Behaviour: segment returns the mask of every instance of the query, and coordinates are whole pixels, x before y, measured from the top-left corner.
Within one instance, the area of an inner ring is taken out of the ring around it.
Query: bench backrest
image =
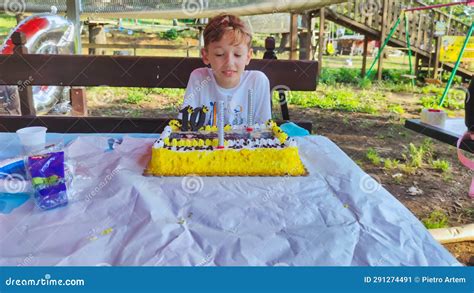
[[[27,54],[23,46],[24,40],[21,35],[14,35],[15,53],[11,55],[0,55],[0,85],[16,85],[26,83],[25,89],[20,93],[22,116],[33,116],[14,125],[10,125],[15,118],[0,117],[0,126],[5,130],[19,127],[35,116],[30,87],[34,85],[79,86],[145,87],[174,88],[186,88],[190,73],[195,69],[205,66],[200,58],[169,57],[125,56],[64,55],[49,55]],[[253,70],[259,70],[265,73],[270,81],[271,88],[286,89],[298,91],[311,91],[316,90],[318,63],[315,61],[279,60],[267,60],[253,59],[246,69]],[[132,131],[128,128],[124,129],[130,132],[147,132],[156,131],[155,127],[151,129],[137,127],[136,131]],[[93,117],[85,117],[82,119],[93,119],[90,121],[98,121]],[[41,120],[51,120],[46,116],[41,116]],[[114,129],[110,131],[120,132],[120,129]],[[61,121],[71,121],[63,117]],[[87,132],[86,130],[76,129],[80,132]],[[101,117],[101,121],[110,117]],[[146,121],[150,119],[137,119]],[[111,120],[108,124],[115,123]],[[53,127],[58,130],[58,125]]]

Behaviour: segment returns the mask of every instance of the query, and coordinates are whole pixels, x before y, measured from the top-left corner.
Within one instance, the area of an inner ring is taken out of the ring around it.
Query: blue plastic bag
[[[288,123],[281,124],[280,127],[288,136],[293,137],[301,136],[305,136],[310,134],[309,131],[303,128],[292,122],[286,122]]]

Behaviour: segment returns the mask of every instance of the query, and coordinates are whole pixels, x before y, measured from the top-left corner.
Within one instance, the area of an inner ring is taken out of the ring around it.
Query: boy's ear
[[[246,64],[247,66],[250,62],[253,56],[253,49],[251,48],[249,48],[247,55],[247,60]]]
[[[209,65],[210,64],[208,56],[208,50],[207,52],[206,48],[202,48],[201,51],[202,58],[203,62],[205,65]]]

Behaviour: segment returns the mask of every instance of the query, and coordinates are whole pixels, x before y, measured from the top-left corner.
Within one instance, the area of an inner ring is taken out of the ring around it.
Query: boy
[[[222,14],[210,20],[204,31],[204,37],[205,47],[201,50],[203,62],[211,67],[198,68],[192,72],[186,90],[183,106],[199,107],[206,106],[209,110],[206,114],[204,125],[217,125],[216,116],[217,106],[216,101],[224,99],[225,124],[238,125],[247,124],[248,98],[248,92],[252,89],[253,113],[253,123],[264,123],[271,118],[271,110],[269,81],[265,74],[259,71],[245,71],[245,66],[249,64],[252,56],[251,42],[253,37],[245,24],[237,16]]]

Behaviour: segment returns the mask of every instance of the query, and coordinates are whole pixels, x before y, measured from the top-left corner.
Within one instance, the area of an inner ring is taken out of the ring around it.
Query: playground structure
[[[397,48],[408,49],[408,45],[415,58],[414,69],[415,76],[422,69],[427,69],[434,78],[438,78],[440,69],[453,70],[455,65],[451,63],[440,64],[441,35],[435,34],[436,24],[441,23],[447,24],[444,35],[457,36],[465,36],[468,31],[470,25],[464,23],[437,9],[440,5],[430,6],[420,1],[407,1],[377,0],[369,1],[353,0],[342,4],[333,5],[326,9],[321,9],[324,18],[350,29],[358,33],[365,35],[364,48],[369,40],[377,40],[383,44],[393,28],[391,36],[387,41],[387,45]],[[473,73],[460,67],[456,73],[465,78],[470,78]],[[403,10],[408,11],[405,25],[398,25],[402,20],[401,15]],[[364,58],[362,68],[362,76],[366,75],[366,58]],[[378,58],[378,68],[383,68],[383,58]],[[377,78],[381,79],[381,70],[378,70]],[[457,4],[469,4],[465,1]]]
[[[325,52],[327,39],[325,29],[328,20],[364,36],[363,56],[367,55],[367,42],[375,40],[382,44],[404,9],[410,9],[405,25],[397,26],[386,45],[406,51],[410,44],[410,50],[415,58],[413,75],[417,75],[422,70],[427,71],[429,76],[438,78],[441,69],[454,70],[454,63],[440,63],[441,38],[443,34],[447,36],[464,36],[469,29],[469,25],[438,9],[441,5],[430,6],[420,1],[405,0],[401,1],[387,0],[353,0],[345,2],[340,0],[292,1],[261,1],[257,4],[248,0],[230,1],[189,0],[185,1],[160,1],[144,0],[138,1],[120,0],[100,1],[96,0],[82,1],[74,0],[50,1],[26,1],[0,0],[0,7],[11,13],[47,12],[54,6],[58,13],[66,13],[68,18],[75,23],[78,30],[82,19],[133,18],[197,18],[202,19],[225,11],[233,14],[250,16],[256,24],[263,23],[269,26],[269,19],[275,16],[287,13],[290,20],[285,22],[290,31],[285,36],[288,41],[289,59],[312,59],[315,54],[322,67],[322,56]],[[89,31],[93,33],[88,48],[98,48],[112,44],[93,43],[103,30],[104,26],[101,22],[88,21]],[[318,46],[312,46],[314,17],[319,17]],[[464,68],[458,68],[456,74],[468,79],[473,73]],[[367,73],[367,61],[364,57],[362,64],[362,77]],[[440,35],[437,31],[437,24],[444,24],[446,30]],[[80,37],[76,37],[76,53],[81,51]],[[451,4],[472,5],[473,1],[460,1]],[[383,58],[378,58],[378,68],[383,68]],[[381,79],[381,70],[378,70],[377,78]],[[314,54],[315,47],[319,47],[319,52]],[[206,23],[204,20],[198,30]]]

